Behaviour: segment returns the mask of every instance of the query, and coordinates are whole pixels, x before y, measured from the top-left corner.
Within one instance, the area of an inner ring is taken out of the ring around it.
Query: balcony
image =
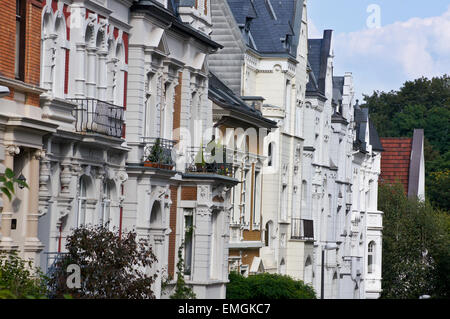
[[[175,165],[173,150],[176,141],[160,138],[147,137],[143,138],[144,148],[144,166],[157,168],[169,170],[172,170]]]
[[[124,110],[122,107],[111,104],[107,102],[92,98],[74,98],[68,100],[77,104],[78,106],[74,111],[74,116],[76,120],[75,127],[76,132],[96,133],[109,136],[120,138],[123,136],[124,122]]]
[[[207,147],[204,146],[200,147],[191,147],[187,149],[186,156],[186,172],[192,173],[207,174],[215,174],[229,177],[233,177],[233,163],[232,158],[230,159],[228,155],[232,157],[232,153],[225,151],[225,148],[221,147]],[[217,153],[221,152],[222,154]]]
[[[43,253],[47,256],[46,257],[45,269],[43,269],[44,274],[49,275],[51,275],[56,269],[57,262],[59,262],[61,258],[68,255],[68,253],[54,252],[45,252]]]
[[[299,218],[291,218],[291,239],[300,240],[305,240],[312,241],[314,240],[313,221]]]

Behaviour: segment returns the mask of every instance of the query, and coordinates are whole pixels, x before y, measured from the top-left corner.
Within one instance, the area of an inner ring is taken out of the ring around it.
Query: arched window
[[[111,220],[111,206],[113,190],[114,187],[111,181],[106,181],[104,184],[103,194],[102,209],[101,219],[100,223],[105,226],[109,226],[109,224]]]
[[[375,254],[375,247],[376,245],[374,241],[371,241],[368,246],[368,257],[367,261],[368,273],[372,273],[374,272]]]
[[[337,272],[335,272],[332,279],[332,299],[337,299],[338,297],[338,277]]]
[[[107,99],[107,89],[108,85],[107,80],[108,68],[107,64],[108,56],[108,50],[106,38],[106,33],[104,29],[101,28],[97,31],[96,46],[98,50],[97,53],[97,75],[96,73],[97,79],[97,98],[104,101]]]
[[[311,285],[312,284],[313,276],[313,268],[312,264],[311,257],[308,256],[305,263],[304,274],[304,282]]]
[[[55,31],[57,35],[55,51],[55,56],[53,82],[53,92],[55,96],[63,98],[64,96],[65,70],[66,56],[66,49],[62,46],[65,46],[66,34],[66,29],[63,17],[58,17],[55,22]]]
[[[66,29],[64,19],[57,14],[53,15],[51,8],[46,7],[44,10],[42,22],[41,53],[41,86],[46,89],[52,94],[57,97],[64,97],[66,49]]]
[[[281,275],[285,275],[286,273],[286,266],[284,258],[283,258],[280,263],[280,273]]]
[[[84,70],[85,78],[85,93],[86,97],[91,98],[97,98],[96,94],[97,68],[97,52],[95,35],[94,28],[90,26],[86,27],[85,38],[86,45],[85,58]]]
[[[191,108],[190,113],[190,130],[191,134],[194,134],[195,129],[196,125],[200,119],[200,116],[198,108],[198,94],[197,92],[193,92],[191,95],[191,99],[190,108]]]
[[[250,140],[248,135],[246,135],[245,138],[245,153],[248,154],[249,152],[249,148]]]
[[[189,209],[184,211],[184,231],[185,229],[184,238],[184,275],[191,275],[192,267],[193,256],[194,242],[194,218],[192,210]]]
[[[285,130],[286,132],[290,132],[291,116],[290,117],[291,112],[290,107],[291,109],[291,84],[289,80],[286,80],[285,91]]]
[[[306,206],[307,200],[307,182],[308,181],[304,180],[302,182],[302,207]]]
[[[119,106],[123,106],[124,98],[124,88],[125,72],[123,68],[124,61],[125,55],[124,50],[124,46],[120,41],[117,45],[116,49],[116,53],[117,65],[118,69],[116,69],[117,74],[116,75],[117,78],[115,84],[116,84],[115,91],[114,100],[114,104]]]
[[[53,47],[54,39],[54,35],[52,31],[51,23],[52,19],[50,13],[45,12],[43,17],[42,24],[42,32],[41,55],[41,86],[46,89],[51,90],[52,88],[53,72],[53,68],[54,46]]]
[[[87,178],[83,175],[80,179],[78,193],[78,202],[77,223],[77,227],[79,227],[86,224],[87,220],[86,216],[87,206],[87,187],[88,183],[87,182]]]
[[[288,216],[287,203],[288,205],[288,196],[287,185],[282,185],[281,198],[282,198],[281,205],[281,220],[286,221]]]
[[[269,167],[273,166],[274,161],[273,160],[273,142],[270,142],[268,146],[268,165]]]
[[[272,234],[272,221],[268,221],[265,226],[265,231],[264,235],[265,237],[265,246],[267,247],[271,247],[272,242],[271,238]]]

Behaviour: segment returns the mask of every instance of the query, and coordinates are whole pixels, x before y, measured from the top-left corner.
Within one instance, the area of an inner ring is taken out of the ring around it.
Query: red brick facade
[[[406,194],[408,193],[409,171],[411,154],[412,144],[412,138],[380,138],[384,151],[381,158],[381,182],[395,183],[399,181],[403,184]]]
[[[174,278],[175,272],[175,265],[176,243],[176,234],[177,212],[177,204],[178,186],[170,186],[171,199],[172,203],[170,209],[170,215],[169,219],[170,229],[173,231],[169,235],[169,242],[168,265],[168,274]]]
[[[41,17],[43,2],[39,0],[23,0],[24,7],[22,17],[24,20],[24,47],[23,66],[24,70],[23,75],[23,81],[28,84],[35,86],[39,86],[40,82],[40,56],[41,34]],[[0,42],[1,49],[0,52],[0,75],[11,79],[15,79],[15,67],[16,47],[16,0],[4,0],[2,3],[2,10],[0,10],[0,31],[2,35]],[[26,93],[26,104],[39,106],[39,95],[31,93]],[[10,89],[11,93],[10,98],[14,97],[14,90]]]
[[[2,35],[0,38],[0,44],[1,48],[0,53],[0,76],[2,76],[10,78],[14,78],[15,52],[15,30],[16,18],[15,20],[16,12],[16,0],[6,0],[2,2],[2,8],[0,11],[0,32]]]

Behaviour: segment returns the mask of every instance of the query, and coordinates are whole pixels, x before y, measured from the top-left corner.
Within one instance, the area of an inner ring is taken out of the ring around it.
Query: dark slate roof
[[[319,93],[324,94],[325,92],[325,82],[327,67],[327,62],[328,58],[331,53],[331,46],[332,30],[325,30],[324,34],[322,39],[308,39],[308,59],[309,65],[312,71],[310,75],[310,79],[308,83],[306,88],[307,92],[314,92],[318,91]]]
[[[296,54],[300,28],[298,27],[298,32],[294,32],[294,26],[299,27],[301,18],[303,5],[303,0],[227,0],[229,6],[238,25],[243,29],[249,17],[250,20],[249,31],[255,43],[254,49],[258,52],[264,54],[274,53],[289,54],[295,58]],[[287,35],[291,44],[290,51],[281,40],[286,39]],[[248,46],[253,47],[248,38],[244,36]]]
[[[356,125],[356,140],[354,146],[361,151],[366,152],[367,150],[367,146],[365,142],[366,135],[366,131],[367,125],[369,128],[369,142],[372,147],[372,151],[384,151],[377,131],[373,123],[370,121],[368,108],[360,108],[357,103],[354,110],[354,117]]]
[[[368,119],[368,109],[366,108],[360,109],[362,108],[356,107],[355,108],[354,113],[354,117],[356,125],[356,139],[354,143],[354,147],[359,150],[363,152],[367,152],[367,146],[365,141],[366,127],[367,129]]]
[[[226,109],[230,109],[237,112],[242,113],[246,115],[257,119],[264,122],[268,127],[275,128],[277,123],[262,116],[262,113],[258,110],[250,107],[228,87],[213,73],[211,71],[209,74],[209,98],[221,107]]]
[[[178,12],[178,6],[180,0],[168,0],[168,7],[164,8],[158,1],[152,0],[140,0],[133,3],[130,9],[132,11],[139,11],[144,12],[149,15],[165,22],[170,22],[171,24],[170,28],[189,36],[194,38],[206,44],[215,49],[219,48],[223,48],[223,46],[216,42],[212,40],[210,36],[194,28],[188,24],[183,22],[179,17]]]
[[[379,135],[373,123],[369,119],[369,126],[370,142],[371,146],[372,144],[372,149],[376,151],[384,151],[380,140]]]
[[[335,76],[337,77],[333,77],[333,103],[339,105],[339,101],[342,101],[343,92],[344,82],[345,78],[341,76],[339,77]]]
[[[331,117],[332,124],[333,123],[341,123],[347,126],[348,122],[342,115],[338,113],[334,113]]]
[[[168,2],[172,2],[174,3],[180,7],[193,7],[195,4],[195,0],[171,0]]]

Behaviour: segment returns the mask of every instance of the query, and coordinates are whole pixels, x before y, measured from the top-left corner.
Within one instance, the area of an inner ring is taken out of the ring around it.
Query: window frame
[[[15,79],[19,80],[24,81],[25,73],[25,47],[26,25],[26,0],[16,0],[16,21],[15,44],[15,60],[14,73]],[[19,25],[20,29],[18,31],[17,29]]]

